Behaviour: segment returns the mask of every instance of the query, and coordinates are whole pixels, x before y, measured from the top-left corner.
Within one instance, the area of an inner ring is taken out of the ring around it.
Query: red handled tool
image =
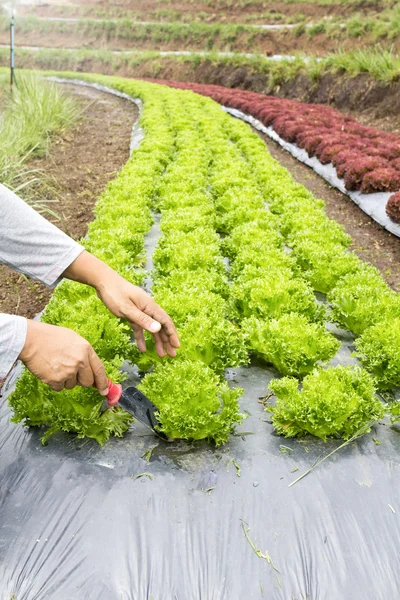
[[[170,440],[167,436],[158,430],[159,424],[156,415],[157,409],[153,403],[142,393],[137,388],[133,386],[123,390],[122,385],[114,383],[108,379],[108,392],[106,396],[108,407],[118,405],[131,414],[139,421],[148,427],[152,429],[157,436],[165,440]]]

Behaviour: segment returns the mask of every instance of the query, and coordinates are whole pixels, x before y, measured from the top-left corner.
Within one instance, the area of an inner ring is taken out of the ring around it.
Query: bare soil
[[[30,166],[41,169],[45,172],[52,185],[56,187],[55,194],[59,202],[51,206],[61,220],[49,219],[77,241],[85,235],[88,223],[93,219],[93,208],[97,198],[129,157],[129,144],[132,125],[138,116],[137,108],[130,102],[90,88],[67,84],[62,87],[76,98],[83,112],[80,121],[66,134],[53,140],[48,157],[31,161]],[[32,318],[45,307],[51,295],[51,290],[37,282],[28,282],[21,276],[3,265],[0,269],[0,312],[19,315]]]
[[[310,168],[299,161],[264,134],[257,132],[260,137],[264,140],[272,156],[290,171],[295,181],[303,185],[312,192],[315,196],[324,200],[328,216],[343,225],[346,231],[354,239],[351,248],[361,259],[369,262],[378,268],[384,278],[393,289],[400,293],[400,239],[387,231],[359,209],[350,198],[330,186]]]

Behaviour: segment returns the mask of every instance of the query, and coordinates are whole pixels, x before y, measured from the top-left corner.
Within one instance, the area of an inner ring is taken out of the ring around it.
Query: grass
[[[355,76],[364,73],[372,76],[375,80],[390,83],[399,79],[400,73],[400,57],[391,50],[386,50],[378,46],[370,50],[358,50],[348,53],[342,52],[328,56],[323,62],[325,69],[339,73],[345,73],[351,76]]]
[[[295,47],[303,47],[311,53],[314,49],[309,42],[319,35],[320,42],[326,38],[328,50],[342,44],[351,49],[356,38],[358,46],[369,47],[377,43],[385,44],[386,48],[399,42],[400,32],[400,6],[393,9],[387,9],[371,16],[363,16],[357,13],[347,20],[342,17],[327,18],[307,25],[302,21],[294,28],[273,31],[257,28],[251,25],[230,23],[180,22],[167,22],[141,23],[128,18],[122,18],[115,20],[100,20],[84,18],[75,22],[61,21],[46,21],[34,16],[18,17],[16,24],[17,39],[23,40],[26,34],[55,35],[60,38],[64,37],[66,47],[71,36],[85,39],[85,43],[110,43],[116,48],[130,47],[143,50],[147,48],[162,50],[173,49],[180,50],[185,49],[207,51],[238,51],[263,52],[274,44],[278,48],[283,42],[286,48]],[[9,20],[7,16],[0,17],[0,30],[8,32]],[[323,51],[323,44],[319,52]]]
[[[151,21],[163,23],[175,23],[210,22],[210,13],[206,11],[188,10],[183,11],[165,7],[152,9],[134,10],[120,6],[109,6],[106,8],[93,5],[80,6],[74,5],[55,5],[51,7],[51,15],[54,17],[63,17],[107,19],[130,19],[133,21]],[[265,23],[297,23],[305,19],[305,15],[301,12],[290,15],[280,12],[272,12],[261,7],[260,12],[254,13],[245,13],[234,16],[230,15],[230,22],[237,21],[243,23],[256,23],[260,22]],[[220,13],[212,15],[212,22],[217,22],[225,16]],[[34,15],[37,14],[35,5],[30,8],[30,14]]]
[[[17,64],[21,67],[36,69],[71,70],[79,72],[84,70],[116,74],[127,74],[132,77],[140,77],[163,78],[167,67],[170,71],[174,64],[178,66],[185,65],[187,71],[184,75],[181,68],[179,78],[202,82],[200,69],[204,65],[217,67],[218,69],[247,67],[253,75],[258,74],[264,76],[263,91],[271,92],[275,87],[291,80],[301,73],[308,76],[312,82],[317,82],[325,73],[338,73],[348,75],[352,77],[361,74],[367,74],[375,80],[390,83],[399,79],[400,73],[400,59],[392,50],[384,50],[378,46],[372,49],[333,53],[319,61],[299,56],[295,58],[276,61],[260,56],[247,57],[239,54],[226,56],[211,52],[203,55],[194,52],[189,55],[172,55],[164,56],[157,52],[114,53],[106,50],[75,50],[41,49],[39,52],[17,49]],[[0,49],[0,65],[7,65],[9,56],[7,49]]]
[[[0,182],[15,191],[22,194],[36,209],[49,211],[49,206],[44,206],[44,202],[37,204],[31,197],[30,190],[35,189],[40,182],[44,180],[44,174],[39,171],[30,169],[26,165],[27,161],[34,156],[43,156],[47,154],[52,136],[63,131],[75,121],[78,115],[77,107],[74,101],[66,96],[53,84],[46,82],[31,74],[25,74],[18,77],[18,87],[14,86],[12,93],[7,87],[8,76],[0,76],[0,84],[2,103],[2,111],[0,115]]]

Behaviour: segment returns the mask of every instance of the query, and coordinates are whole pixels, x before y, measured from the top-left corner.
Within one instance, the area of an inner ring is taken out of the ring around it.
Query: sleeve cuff
[[[46,275],[43,279],[42,282],[50,288],[53,288],[63,279],[62,274],[81,253],[85,250],[83,246],[74,241],[73,244],[67,251],[63,256],[52,268]]]
[[[27,321],[24,317],[12,315],[0,315],[0,379],[4,379],[8,374],[15,362],[18,358],[25,344],[27,332]]]

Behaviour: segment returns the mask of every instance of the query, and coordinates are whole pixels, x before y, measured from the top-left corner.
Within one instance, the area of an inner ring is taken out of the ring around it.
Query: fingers
[[[135,325],[151,333],[157,333],[161,328],[161,324],[152,318],[152,317],[138,309],[133,303],[126,312],[126,318],[131,322],[133,326]]]
[[[161,324],[162,328],[168,336],[168,341],[171,346],[175,348],[179,348],[180,344],[176,329],[172,320],[166,312],[153,301],[149,298],[150,301],[148,305],[145,309],[147,313],[151,315],[151,317]]]
[[[53,391],[59,392],[63,390],[64,388],[65,382],[48,382],[48,384]]]
[[[145,341],[143,329],[132,323],[132,325],[131,323],[133,329],[138,349],[142,352],[146,352],[146,343]]]
[[[77,385],[84,387],[92,387],[94,383],[94,376],[89,360],[83,367],[79,369],[76,377]]]
[[[163,341],[160,335],[160,333],[154,333],[153,336],[155,343],[156,351],[159,357],[163,358],[165,356],[164,345]]]
[[[72,377],[68,379],[67,379],[64,384],[64,388],[69,390],[74,388],[77,384],[77,379],[76,377]]]
[[[101,361],[94,350],[91,347],[89,354],[90,367],[92,371],[94,379],[94,384],[101,395],[107,395],[108,391],[108,381],[104,367]]]
[[[174,347],[170,344],[169,338],[165,331],[162,328],[159,334],[162,340],[164,348],[168,355],[172,358],[176,356],[176,351]]]

